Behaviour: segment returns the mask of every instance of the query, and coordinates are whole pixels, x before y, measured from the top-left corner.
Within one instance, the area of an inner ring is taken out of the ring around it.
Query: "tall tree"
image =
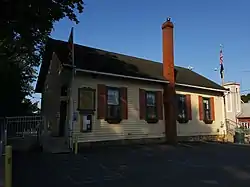
[[[66,17],[76,23],[80,23],[76,15],[83,12],[83,0],[5,0],[1,0],[0,9],[0,79],[1,83],[0,102],[0,116],[19,115],[29,113],[35,109],[27,98],[27,96],[31,95],[33,90],[31,84],[35,81],[36,75],[36,68],[39,66],[43,52],[45,43],[53,28],[54,23]]]
[[[249,93],[245,95],[241,95],[241,99],[244,103],[248,103],[246,102],[250,101],[250,93]]]

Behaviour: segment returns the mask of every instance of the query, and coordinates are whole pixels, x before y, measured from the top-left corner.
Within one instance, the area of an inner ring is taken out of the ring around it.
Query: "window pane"
[[[208,99],[204,99],[203,101],[204,109],[209,110],[210,108],[209,104],[209,100]]]
[[[107,113],[107,117],[112,119],[115,118],[115,119],[120,118],[121,114],[120,116],[120,106],[108,105],[107,110],[108,110]]]
[[[149,119],[153,119],[157,118],[156,111],[156,107],[150,107],[152,106],[148,107],[147,108],[147,118]]]
[[[107,104],[110,105],[119,105],[119,92],[120,91],[116,90],[109,89],[107,95]]]
[[[185,95],[178,95],[177,99],[178,97],[178,118],[186,118],[186,99]]]
[[[156,104],[155,94],[153,93],[148,93],[146,94],[147,102],[147,106],[155,106]]]
[[[211,111],[207,110],[206,109],[205,114],[206,119],[210,119],[210,112]]]
[[[186,118],[186,113],[184,109],[180,110],[179,111],[178,117],[181,118]]]
[[[204,113],[204,119],[211,119],[210,103],[210,99],[205,98],[203,99]]]

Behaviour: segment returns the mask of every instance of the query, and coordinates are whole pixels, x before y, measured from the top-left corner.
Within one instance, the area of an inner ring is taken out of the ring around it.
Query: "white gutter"
[[[110,73],[101,72],[97,71],[87,70],[76,68],[75,70],[79,72],[91,73],[96,74],[110,76],[124,78],[132,79],[136,80],[140,80],[153,82],[162,83],[169,83],[169,81],[159,80],[155,79],[143,78],[131,76],[121,75]],[[206,90],[222,92],[226,92],[228,90],[216,89],[210,88],[197,86],[185,84],[176,83],[175,85],[180,86],[193,88]],[[72,67],[72,65],[67,64],[63,64],[63,65],[68,67]]]
[[[207,90],[214,91],[223,92],[227,92],[227,90],[219,89],[210,88],[198,86],[185,84],[177,83],[174,85],[180,86],[194,88]]]
[[[77,67],[76,71],[81,72],[90,73],[102,75],[117,77],[131,79],[137,80],[148,81],[152,82],[165,83],[169,83],[169,81],[159,80],[147,78],[143,78],[131,76],[122,75],[110,73],[101,72],[89,70],[79,69]]]

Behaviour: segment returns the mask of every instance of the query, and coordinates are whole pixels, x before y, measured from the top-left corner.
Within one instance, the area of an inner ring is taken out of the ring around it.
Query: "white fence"
[[[0,131],[1,139],[2,141],[6,141],[7,139],[11,139],[23,137],[28,136],[39,136],[40,133],[44,125],[45,121],[43,116],[39,116],[37,115],[35,116],[21,116],[9,117],[1,118],[0,121]]]

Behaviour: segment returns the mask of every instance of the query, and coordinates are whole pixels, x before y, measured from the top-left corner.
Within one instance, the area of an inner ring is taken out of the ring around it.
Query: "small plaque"
[[[91,88],[79,88],[78,95],[78,110],[83,111],[94,111],[95,109],[95,90]]]

